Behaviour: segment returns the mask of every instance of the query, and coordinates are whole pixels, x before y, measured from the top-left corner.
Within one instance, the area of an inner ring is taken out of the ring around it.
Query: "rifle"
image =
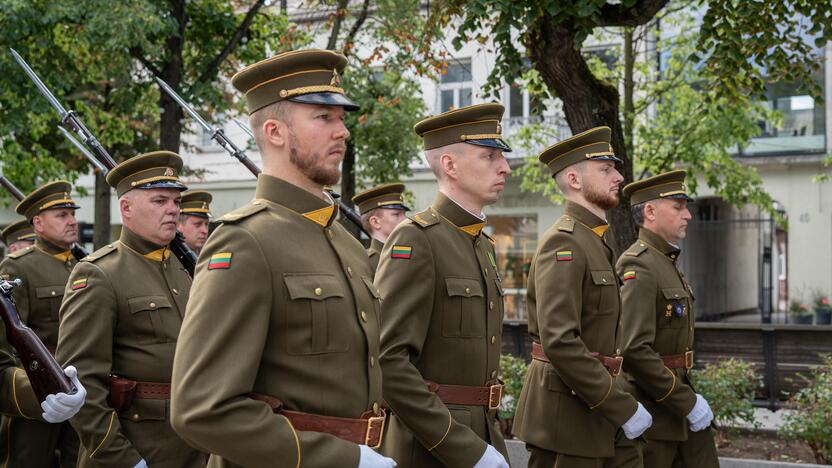
[[[3,175],[1,170],[0,173],[0,184],[19,202],[25,198],[25,194]],[[88,255],[87,251],[77,243],[73,243],[70,250],[74,258],[79,261]]]
[[[59,115],[60,119],[60,125],[70,132],[74,132],[91,151],[94,157],[106,171],[104,175],[116,166],[116,162],[83,123],[74,111],[67,111],[26,62],[14,49],[10,49],[12,56],[33,82],[37,88]],[[187,246],[183,235],[179,231],[169,245],[170,250],[178,259],[190,276],[193,277],[198,257]]]
[[[260,174],[261,170],[249,157],[226,136],[223,130],[212,126],[205,121],[172,87],[159,77],[154,77],[162,90],[166,93],[195,120],[204,130],[210,134],[212,139],[231,155],[237,159],[256,177]],[[346,205],[340,200],[340,196],[330,191],[333,196],[334,202],[338,204],[340,212],[350,221],[356,225],[360,230],[369,236],[369,235],[363,228],[360,216],[356,212]],[[250,129],[237,119],[234,119],[235,123],[243,129],[248,135],[254,137]]]
[[[23,368],[27,375],[37,400],[43,402],[47,395],[59,393],[74,394],[77,390],[50,352],[33,331],[21,322],[12,298],[12,287],[21,285],[21,280],[17,279],[10,281],[0,278],[0,316],[5,325],[7,341],[16,349]]]

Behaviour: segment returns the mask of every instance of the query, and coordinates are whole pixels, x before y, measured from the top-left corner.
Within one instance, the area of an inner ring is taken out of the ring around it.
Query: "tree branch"
[[[132,57],[136,59],[149,71],[156,77],[161,77],[161,71],[148,60],[144,57],[141,51],[136,47],[130,47],[129,51]]]
[[[343,20],[346,15],[346,9],[350,0],[339,0],[336,9],[333,25],[326,48],[328,50],[335,50],[337,44],[337,40],[342,24]]]
[[[195,82],[196,83],[202,83],[214,78],[218,72],[220,64],[226,59],[237,46],[253,21],[257,13],[263,5],[266,0],[257,0],[249,9],[243,20],[225,46],[214,58]]]
[[[370,0],[364,0],[361,10],[353,25],[344,40],[343,52],[345,56],[349,55],[352,48],[352,44],[357,34],[367,19],[368,15]]]
[[[620,4],[606,4],[601,8],[598,26],[629,26],[631,27],[643,25],[655,18],[656,15],[670,0],[639,0],[633,7],[625,7]]]

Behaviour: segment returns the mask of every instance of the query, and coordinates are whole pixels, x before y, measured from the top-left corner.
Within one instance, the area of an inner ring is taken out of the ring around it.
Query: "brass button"
[[[667,310],[672,310],[672,305],[668,304],[666,307]]]
[[[141,416],[137,413],[134,413],[132,416],[132,420],[135,421],[139,421],[140,417]]]
[[[607,281],[606,278],[602,278],[602,282],[606,282]]]
[[[616,355],[621,355],[621,349],[619,348],[617,349],[616,350]]]
[[[465,290],[466,294],[469,294],[470,292],[470,288],[466,287]]]
[[[349,265],[347,268],[347,272],[351,277],[352,275],[352,269]]]
[[[155,308],[156,306],[157,305],[153,302],[152,301],[149,305],[150,308]]]
[[[360,315],[361,319],[365,322],[367,322],[367,316],[366,312],[362,310],[361,312],[360,310]]]
[[[430,214],[430,216],[435,218],[437,216],[433,213]]]
[[[496,336],[492,336],[490,342],[491,340],[491,344],[495,344],[496,340]]]
[[[491,378],[494,379],[497,377],[497,371],[495,370],[494,369],[491,373]]]
[[[374,366],[375,360],[374,362],[374,358],[372,355],[370,358],[370,367],[373,368]]]
[[[372,408],[374,413],[377,414],[378,414],[380,408],[378,403],[376,402],[374,402]]]
[[[51,292],[52,297],[53,296],[57,295],[56,294],[56,293],[53,289]]]
[[[494,302],[492,301],[490,301],[489,304],[489,308],[493,310],[494,306]]]
[[[571,395],[574,395],[572,396],[576,395],[576,392],[574,390],[571,390]]]
[[[317,296],[321,296],[322,294],[322,288],[318,287],[316,289],[315,287],[314,294]]]
[[[677,298],[680,296],[677,294],[675,294],[675,297]]]
[[[178,295],[179,295],[179,291],[175,288],[173,289],[172,290],[173,294]]]

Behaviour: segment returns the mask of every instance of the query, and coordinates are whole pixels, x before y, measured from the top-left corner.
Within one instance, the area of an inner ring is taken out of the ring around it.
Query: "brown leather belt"
[[[165,400],[170,399],[170,395],[171,383],[162,383],[137,381],[136,384],[134,398],[142,399]]]
[[[595,352],[591,352],[590,354],[602,363],[613,377],[619,375],[623,362],[623,356],[608,356]],[[546,355],[541,344],[533,341],[532,346],[532,357],[533,359],[549,363],[550,361]]]
[[[504,385],[498,381],[493,384],[485,386],[469,386],[440,384],[426,380],[425,381],[430,392],[436,393],[442,402],[448,404],[452,404],[476,406],[485,406],[490,410],[495,410],[500,406],[504,389]]]
[[[694,351],[688,351],[681,354],[661,356],[661,358],[665,366],[671,369],[691,369],[694,364]]]
[[[282,415],[290,421],[295,430],[326,433],[356,444],[363,444],[375,449],[380,446],[384,429],[386,413],[383,408],[379,409],[380,416],[376,415],[371,411],[364,412],[359,419],[337,417],[287,410],[283,408],[283,401],[273,396],[264,394],[250,393],[248,397],[268,404],[274,413]]]
[[[132,380],[115,375],[109,376],[109,387],[108,402],[115,410],[120,412],[128,410],[132,405],[133,399],[170,400],[170,383],[164,383],[137,381]]]

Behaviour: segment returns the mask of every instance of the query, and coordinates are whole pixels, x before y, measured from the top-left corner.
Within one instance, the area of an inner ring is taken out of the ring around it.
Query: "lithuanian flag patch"
[[[636,272],[634,271],[626,271],[622,277],[623,282],[624,281],[628,281],[636,278]]]
[[[573,251],[569,250],[563,250],[565,251],[560,251],[556,252],[556,259],[558,262],[567,261],[572,261],[573,259]]]
[[[219,269],[229,269],[231,264],[232,253],[228,252],[220,253],[211,256],[208,265],[208,270]]]
[[[74,280],[71,285],[70,289],[74,291],[77,290],[87,287],[88,283],[88,279],[86,278],[79,278],[81,279]]]
[[[410,246],[398,245],[394,245],[391,250],[391,258],[404,259],[410,259],[412,254],[412,247]]]

